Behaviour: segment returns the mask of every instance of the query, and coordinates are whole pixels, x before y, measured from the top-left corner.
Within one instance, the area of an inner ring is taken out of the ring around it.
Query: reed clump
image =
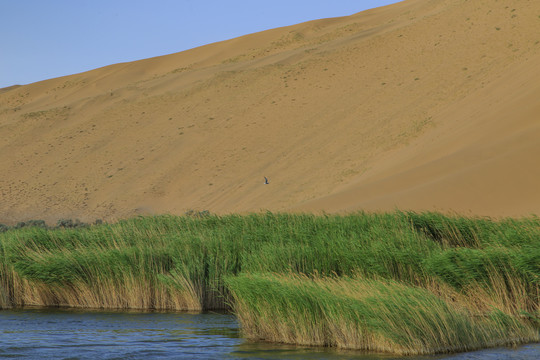
[[[306,276],[315,284],[332,283],[333,291],[341,303],[365,303],[351,290],[356,286],[373,291],[380,282],[382,291],[406,292],[415,291],[431,301],[439,300],[457,320],[464,312],[484,320],[493,318],[502,323],[518,322],[504,330],[518,342],[533,339],[516,330],[521,323],[528,332],[531,327],[538,333],[540,313],[540,221],[537,217],[499,220],[451,217],[435,213],[396,212],[385,214],[358,213],[345,216],[318,216],[306,214],[260,214],[216,216],[208,213],[182,216],[137,217],[112,224],[103,223],[74,228],[69,227],[49,228],[35,225],[8,229],[0,234],[0,308],[33,305],[102,308],[121,308],[188,310],[233,309],[241,319],[252,319],[256,326],[242,320],[244,328],[263,329],[267,321],[256,316],[240,283],[253,276],[261,282],[271,283],[271,289],[302,293]],[[421,348],[421,341],[405,346],[388,335],[337,317],[338,307],[332,307],[338,320],[320,329],[306,326],[305,334],[321,340],[309,342],[330,346],[355,347],[344,340],[327,340],[329,332],[352,338],[393,340],[387,349]],[[314,296],[301,298],[312,303],[326,299],[322,292],[308,287]],[[437,337],[440,346],[425,352],[469,347],[449,346]],[[485,333],[491,336],[491,344],[499,344],[501,333]],[[365,311],[363,321],[376,314]],[[474,331],[484,330],[479,319]],[[401,332],[412,338],[407,329]],[[360,305],[348,309],[358,311]],[[268,335],[252,335],[261,339]]]
[[[310,277],[298,275],[250,274],[227,278],[227,283],[233,295],[235,308],[242,326],[245,336],[252,339],[293,344],[327,346],[383,352],[390,352],[401,355],[412,355],[473,350],[488,346],[505,345],[538,340],[538,331],[533,326],[495,309],[481,314],[469,308],[457,307],[424,289],[386,280],[369,280],[361,278],[332,278]]]

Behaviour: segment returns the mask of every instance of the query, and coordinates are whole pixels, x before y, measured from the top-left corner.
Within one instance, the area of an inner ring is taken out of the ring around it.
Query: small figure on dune
[[[269,184],[269,182],[267,178],[268,177],[264,177],[265,181],[264,184]]]

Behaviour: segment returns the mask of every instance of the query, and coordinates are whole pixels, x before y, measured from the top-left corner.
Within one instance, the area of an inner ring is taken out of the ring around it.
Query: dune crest
[[[319,20],[253,34],[175,54],[128,63],[118,64],[78,74],[0,90],[0,223],[36,218],[54,221],[63,217],[112,220],[140,214],[167,213],[181,214],[189,209],[206,209],[218,213],[261,211],[339,211],[403,209],[453,211],[466,214],[496,216],[520,216],[540,213],[540,166],[540,42],[540,3],[536,1],[409,0],[341,18]]]

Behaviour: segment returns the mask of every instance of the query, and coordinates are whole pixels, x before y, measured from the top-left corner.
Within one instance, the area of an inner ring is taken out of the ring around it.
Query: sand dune
[[[180,214],[191,208],[221,213],[259,211],[317,211],[337,212],[402,209],[443,211],[492,216],[520,216],[540,213],[540,55],[540,3],[533,1],[408,0],[397,4],[360,13],[348,17],[320,20],[262,32],[170,55],[112,66],[23,86],[0,89],[0,223],[36,218],[54,221],[62,217],[112,220],[139,214],[168,213]],[[264,175],[271,181],[264,186]]]

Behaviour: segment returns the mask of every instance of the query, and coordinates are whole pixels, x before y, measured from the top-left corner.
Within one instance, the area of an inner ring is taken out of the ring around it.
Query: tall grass
[[[104,224],[78,229],[58,229],[30,228],[12,229],[0,234],[0,307],[35,305],[87,307],[191,310],[224,309],[233,304],[237,310],[238,291],[229,292],[232,283],[223,280],[260,273],[291,274],[337,278],[348,277],[389,281],[417,289],[421,288],[452,306],[483,314],[492,314],[494,309],[513,319],[538,325],[540,285],[540,222],[539,218],[494,220],[450,217],[434,213],[412,213],[396,212],[388,214],[359,213],[346,216],[325,216],[282,214],[263,214],[216,216],[162,216],[133,218],[113,224]]]
[[[263,275],[247,274],[228,278],[227,283],[233,294],[235,310],[241,323],[245,336],[252,339],[294,344],[328,346],[395,353],[400,355],[425,354],[471,350],[488,346],[512,344],[540,340],[538,332],[533,326],[495,309],[485,314],[478,314],[466,308],[456,307],[424,289],[409,286],[393,281],[379,281],[362,279],[309,277],[296,275]]]

